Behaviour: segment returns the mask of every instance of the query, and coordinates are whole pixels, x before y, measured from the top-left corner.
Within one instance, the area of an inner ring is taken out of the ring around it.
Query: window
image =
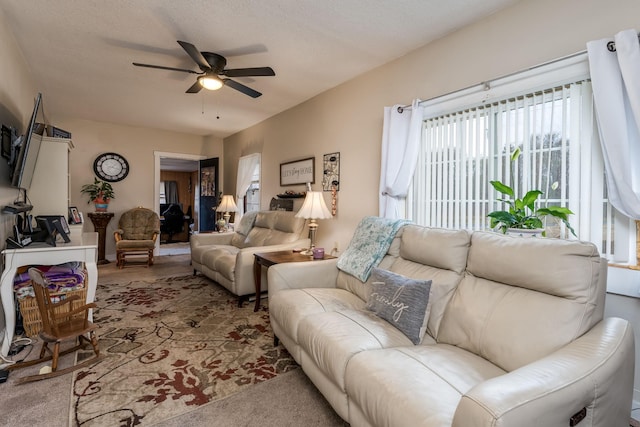
[[[166,199],[165,182],[163,181],[160,182],[160,187],[159,191],[160,193],[159,198],[160,204],[167,204]]]
[[[260,190],[259,173],[260,165],[258,164],[250,185],[247,191],[245,196],[246,206],[246,212],[256,211],[260,211]]]
[[[573,57],[493,82],[490,90],[488,84],[425,103],[425,112],[421,148],[406,208],[408,217],[418,224],[437,227],[483,230],[489,228],[488,212],[506,208],[497,200],[500,196],[488,182],[496,179],[512,187],[520,197],[528,190],[537,189],[543,192],[539,204],[565,206],[574,212],[569,221],[580,239],[594,242],[605,257],[621,262],[636,258],[631,252],[630,220],[615,212],[606,199],[601,151],[593,114],[591,89],[585,57]],[[547,222],[547,232],[557,236],[569,236],[562,223]],[[511,162],[511,155],[518,148],[522,153],[516,162]]]
[[[245,212],[257,211],[260,210],[260,188],[261,154],[255,153],[240,158],[238,163],[237,192],[239,207],[241,210],[240,215]]]

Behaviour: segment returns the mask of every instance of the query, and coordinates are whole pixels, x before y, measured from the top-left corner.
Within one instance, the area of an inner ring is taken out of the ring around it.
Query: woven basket
[[[42,323],[36,298],[32,297],[26,297],[19,300],[19,306],[21,314],[23,318],[23,326],[25,333],[28,337],[32,337],[37,336],[42,329]],[[66,299],[75,295],[80,296],[80,299],[71,303],[72,309],[75,309],[85,304],[86,304],[86,297],[87,289],[83,288],[74,291],[52,294],[52,296],[60,296],[64,295]],[[67,306],[63,306],[54,310],[58,314],[68,307]],[[85,313],[80,313],[75,316],[78,317],[83,317]]]

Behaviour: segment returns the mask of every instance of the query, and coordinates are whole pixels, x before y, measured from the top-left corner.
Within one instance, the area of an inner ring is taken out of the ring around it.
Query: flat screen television
[[[25,133],[22,137],[19,145],[12,147],[15,152],[13,167],[11,179],[11,185],[14,187],[28,190],[31,184],[41,144],[45,129],[44,118],[42,108],[42,96],[39,92],[36,97],[32,114]]]

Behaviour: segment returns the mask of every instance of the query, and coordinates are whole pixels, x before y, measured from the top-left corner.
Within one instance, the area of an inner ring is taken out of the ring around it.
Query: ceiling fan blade
[[[172,67],[161,66],[148,64],[139,63],[133,62],[134,67],[135,66],[144,67],[158,69],[174,71],[183,72],[194,74],[203,74],[192,70],[176,68]]]
[[[230,87],[239,91],[253,98],[255,98],[259,97],[263,94],[250,88],[240,83],[230,79],[223,79],[225,85],[230,86]]]
[[[196,63],[200,68],[204,71],[211,69],[211,67],[204,57],[193,44],[186,42],[177,40],[180,45]]]
[[[196,80],[196,82],[184,93],[198,93],[202,88],[202,86],[198,80]]]
[[[238,77],[261,76],[275,76],[274,70],[270,67],[256,67],[254,68],[249,68],[229,69],[225,70],[221,73],[229,77]]]

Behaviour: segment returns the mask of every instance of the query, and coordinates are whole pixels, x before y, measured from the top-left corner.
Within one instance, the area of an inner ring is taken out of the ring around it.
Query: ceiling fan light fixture
[[[206,76],[202,76],[198,77],[198,80],[201,86],[206,89],[211,90],[216,90],[220,89],[223,85],[224,84],[221,79],[215,76],[205,75]]]

